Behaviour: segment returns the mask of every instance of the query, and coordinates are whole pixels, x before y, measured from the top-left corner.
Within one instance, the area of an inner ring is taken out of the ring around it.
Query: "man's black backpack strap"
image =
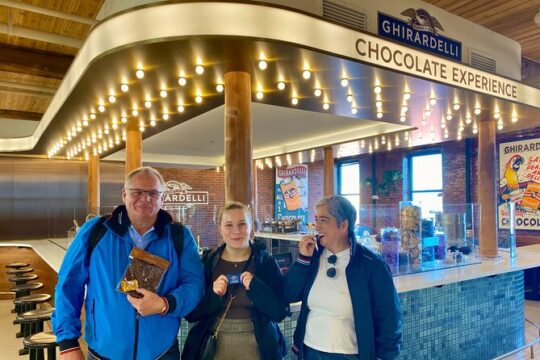
[[[100,218],[97,222],[93,227],[90,234],[89,241],[89,247],[88,254],[90,255],[99,242],[103,237],[108,229],[102,224],[111,217],[111,213],[101,216]]]
[[[107,231],[107,228],[103,225],[105,221],[110,218],[111,214],[107,214],[100,217],[100,218],[93,227],[90,233],[89,242],[89,247],[88,254],[90,255],[99,242],[103,237]],[[178,258],[180,259],[183,250],[184,240],[184,227],[180,222],[171,223],[171,236]]]
[[[179,261],[182,254],[183,249],[184,245],[184,226],[179,222],[175,222],[170,225],[171,230],[171,236]]]

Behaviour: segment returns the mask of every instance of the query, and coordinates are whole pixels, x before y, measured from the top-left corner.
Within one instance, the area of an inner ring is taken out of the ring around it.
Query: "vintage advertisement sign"
[[[308,166],[300,164],[281,167],[276,167],[275,196],[275,219],[300,219],[304,222],[308,222]]]
[[[516,229],[536,230],[540,230],[540,139],[532,139],[499,144],[500,163],[498,207],[499,228],[508,229],[509,225],[508,202],[515,202],[516,206]]]
[[[440,34],[439,31],[444,31],[444,29],[437,19],[429,14],[425,9],[418,9],[408,8],[400,14],[409,19],[406,21],[393,17],[383,13],[378,12],[378,32],[381,36],[418,48],[431,52],[437,55],[460,61],[462,57],[462,49],[461,42],[448,38]]]
[[[208,191],[192,191],[192,187],[185,183],[173,180],[165,182],[166,188],[163,197],[163,209],[168,210],[185,209],[190,208],[195,205],[204,205],[208,204]]]

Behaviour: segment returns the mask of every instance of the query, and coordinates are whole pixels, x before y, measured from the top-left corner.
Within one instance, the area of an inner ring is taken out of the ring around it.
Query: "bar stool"
[[[14,268],[16,269],[25,267],[30,265],[27,263],[16,262],[9,264],[5,265],[6,268]]]
[[[19,305],[19,311],[20,309],[19,315],[24,312],[36,309],[37,304],[43,303],[51,299],[51,295],[47,294],[30,294],[32,295],[23,296],[14,300],[15,305]],[[20,332],[16,334],[17,339],[18,338],[23,336],[26,327],[21,324]]]
[[[43,326],[44,322],[50,320],[51,316],[54,311],[54,308],[49,308],[45,309],[39,309],[28,311],[24,313],[17,316],[17,319],[21,325],[23,329],[24,337],[26,338],[32,335],[43,331]],[[28,354],[28,349],[24,348],[19,351],[19,355],[23,355]]]
[[[47,349],[47,360],[56,360],[56,337],[52,331],[47,331],[34,334],[24,339],[23,343],[25,347],[30,350],[30,360],[39,360],[44,359],[44,349]]]
[[[20,275],[26,273],[28,273],[34,271],[34,268],[32,267],[22,267],[24,268],[11,269],[6,272],[7,274],[14,275]]]
[[[11,288],[11,291],[15,292],[15,298],[21,298],[19,297],[30,295],[30,292],[44,287],[43,283],[38,282],[34,283],[30,282],[28,283],[19,285],[15,285],[15,286]],[[14,309],[11,310],[12,313],[20,313],[20,311],[18,311],[18,305],[15,305]]]
[[[34,280],[38,279],[40,277],[36,274],[24,274],[20,275],[17,275],[12,277],[8,279],[8,281],[13,282],[15,282],[16,285],[20,285],[28,282]]]

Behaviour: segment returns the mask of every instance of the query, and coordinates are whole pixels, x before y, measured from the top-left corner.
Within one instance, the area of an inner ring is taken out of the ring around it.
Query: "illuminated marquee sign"
[[[182,182],[172,180],[165,183],[166,187],[163,197],[163,208],[168,209],[189,208],[195,205],[204,205],[208,204],[208,192],[204,191],[191,191],[192,187]]]
[[[413,46],[436,54],[445,57],[460,61],[462,56],[462,47],[460,42],[446,37],[439,34],[438,31],[444,31],[442,26],[435,17],[431,16],[426,10],[409,8],[400,14],[409,18],[408,22],[393,17],[383,13],[378,12],[378,32],[381,36]]]
[[[430,79],[496,96],[518,100],[518,90],[516,82],[496,76],[491,76],[484,72],[449,61],[417,52],[413,49],[409,52],[407,48],[384,40],[366,36],[358,38],[355,45],[360,60],[396,70]]]

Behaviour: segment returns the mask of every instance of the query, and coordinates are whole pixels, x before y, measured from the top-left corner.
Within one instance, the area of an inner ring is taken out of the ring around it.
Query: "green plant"
[[[387,196],[390,192],[395,191],[398,183],[402,178],[402,172],[398,170],[388,170],[384,172],[382,181],[378,182],[377,185],[375,194],[382,196]],[[368,177],[365,181],[365,185],[372,186],[374,182],[374,178]]]

